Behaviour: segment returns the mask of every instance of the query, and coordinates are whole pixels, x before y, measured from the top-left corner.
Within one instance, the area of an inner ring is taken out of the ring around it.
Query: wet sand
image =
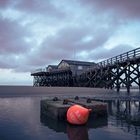
[[[60,97],[67,96],[81,96],[85,97],[92,96],[101,96],[111,94],[115,93],[114,92],[114,90],[111,90],[99,88],[92,88],[76,87],[40,87],[24,86],[0,86],[0,97],[14,97],[31,96],[62,96]]]

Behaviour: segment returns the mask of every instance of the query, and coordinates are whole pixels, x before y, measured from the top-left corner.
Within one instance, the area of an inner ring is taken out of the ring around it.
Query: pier
[[[91,87],[102,88],[115,89],[119,92],[121,88],[125,88],[130,93],[130,89],[134,86],[138,87],[140,90],[140,48],[135,49],[113,57],[98,63],[91,62],[73,61],[68,60],[66,61],[62,60],[58,65],[58,67],[51,71],[46,70],[36,71],[32,72],[30,75],[34,77],[33,86],[54,86],[79,87]],[[64,67],[59,67],[63,64],[67,64],[62,66]]]

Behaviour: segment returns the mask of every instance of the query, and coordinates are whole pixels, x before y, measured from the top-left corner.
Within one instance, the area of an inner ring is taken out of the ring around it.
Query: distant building
[[[69,70],[71,71],[73,76],[79,75],[84,72],[92,68],[97,64],[93,62],[80,61],[68,60],[61,60],[61,62],[57,65],[48,65],[48,67],[44,69],[45,68],[38,69],[32,72],[31,75],[35,75],[33,74],[37,75],[37,73],[41,73],[44,72],[48,73],[52,73],[52,74],[57,72],[58,73],[63,71],[64,70]]]
[[[56,70],[57,70],[58,66],[57,68],[57,65],[48,65],[47,70],[47,72],[52,72]]]
[[[72,72],[73,76],[79,75],[83,72],[91,68],[96,65],[94,62],[90,62],[80,61],[66,60],[62,60],[58,65],[58,69],[62,69],[60,70],[66,69],[70,69]]]
[[[30,74],[32,75],[30,76],[34,76],[34,78],[33,85],[36,86],[78,86],[76,79],[76,77],[92,68],[96,65],[94,62],[77,61],[69,60],[63,60],[57,65],[48,65],[48,67],[44,69],[38,69]]]

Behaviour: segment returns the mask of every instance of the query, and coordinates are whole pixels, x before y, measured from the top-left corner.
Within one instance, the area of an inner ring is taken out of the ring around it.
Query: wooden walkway
[[[126,88],[128,92],[130,92],[130,88],[134,85],[139,87],[140,88],[140,48],[136,48],[138,49],[135,49],[125,53],[119,55],[108,59],[104,61],[100,62],[92,69],[84,73],[78,77],[77,76],[77,80],[79,84],[79,86],[96,87],[107,88],[111,88],[109,89],[116,88],[118,92],[122,86]]]

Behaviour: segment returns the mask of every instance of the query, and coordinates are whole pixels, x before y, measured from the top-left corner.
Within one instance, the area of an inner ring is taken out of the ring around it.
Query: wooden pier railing
[[[106,67],[108,65],[114,65],[119,62],[125,62],[131,60],[131,59],[140,58],[140,48],[138,48],[133,50],[132,50],[128,52],[115,56],[106,60],[102,61],[98,63],[99,66]]]

